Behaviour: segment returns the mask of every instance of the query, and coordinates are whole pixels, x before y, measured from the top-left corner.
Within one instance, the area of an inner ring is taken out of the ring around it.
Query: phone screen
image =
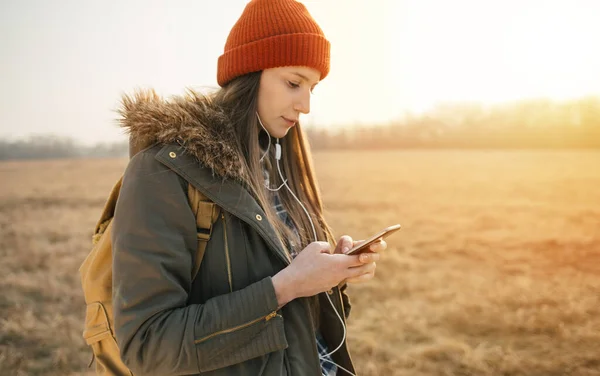
[[[372,244],[376,242],[381,238],[385,238],[399,230],[400,230],[401,226],[400,224],[395,224],[397,225],[390,226],[361,243],[357,245],[351,249],[347,252],[345,254],[349,255],[354,254],[358,254],[368,250],[368,247]]]

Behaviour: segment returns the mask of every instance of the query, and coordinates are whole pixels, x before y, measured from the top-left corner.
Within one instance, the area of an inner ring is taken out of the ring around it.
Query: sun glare
[[[600,25],[595,18],[600,12],[600,2],[588,1],[501,1],[495,2],[467,0],[444,2],[430,0],[393,2],[381,0],[373,0],[372,4],[360,14],[361,24],[352,35],[342,34],[343,25],[352,22],[341,17],[333,18],[324,14],[322,18],[328,30],[333,30],[332,72],[332,85],[340,86],[349,85],[341,79],[362,85],[360,93],[380,93],[384,95],[364,96],[362,105],[351,109],[347,107],[330,110],[339,113],[353,112],[356,118],[373,118],[374,114],[399,115],[389,113],[389,108],[404,106],[408,111],[423,112],[440,102],[473,101],[486,104],[542,97],[561,100],[600,94],[600,51],[593,46],[594,36],[600,35]],[[368,32],[374,39],[363,47],[358,46],[358,36]],[[319,8],[318,3],[310,2],[311,7]]]

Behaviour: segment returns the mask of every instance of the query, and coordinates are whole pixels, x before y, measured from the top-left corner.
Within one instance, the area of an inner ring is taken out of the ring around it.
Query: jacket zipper
[[[278,315],[276,311],[274,311],[269,314],[265,316],[259,318],[238,326],[213,333],[201,339],[193,341],[195,344],[199,344],[211,338],[221,334],[225,334],[229,333],[246,328],[263,320],[267,322],[272,319]]]
[[[224,213],[222,211],[221,215],[223,223],[224,233],[224,243],[226,260],[227,266],[228,280],[229,284],[230,292],[233,292],[232,283],[231,263],[230,258],[228,245],[227,234],[227,227]]]

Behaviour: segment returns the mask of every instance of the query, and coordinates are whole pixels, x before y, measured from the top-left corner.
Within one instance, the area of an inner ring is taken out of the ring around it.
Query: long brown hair
[[[258,96],[261,72],[248,73],[233,80],[213,94],[212,100],[228,112],[234,127],[237,146],[240,151],[244,177],[250,191],[264,210],[268,221],[273,225],[280,242],[285,245],[284,239],[296,237],[277,215],[269,198],[269,193],[265,187],[260,159],[263,153],[259,141],[259,135],[262,128],[257,120]],[[325,220],[323,213],[323,203],[313,167],[310,146],[299,122],[280,140],[283,154],[279,164],[288,185],[304,205],[312,218],[317,236],[319,241],[326,241],[333,245],[335,241],[332,231]],[[303,209],[287,189],[280,189],[279,194],[281,202],[298,231],[300,237],[298,248],[294,251],[299,252],[311,242],[315,241],[311,225]],[[269,149],[270,154],[265,159],[272,186],[278,186],[282,183],[275,164],[268,161],[275,161],[274,148],[272,145]]]
[[[259,83],[263,71],[246,74],[235,79],[214,93],[213,101],[228,111],[234,126],[237,146],[241,155],[244,177],[250,191],[264,210],[268,220],[273,226],[280,242],[285,247],[290,244],[284,240],[296,238],[298,242],[295,251],[299,252],[315,239],[311,225],[303,209],[287,189],[279,189],[279,196],[282,204],[299,233],[299,240],[277,214],[269,198],[270,193],[266,188],[260,160],[263,153],[259,141],[259,136],[262,129],[257,118]],[[280,167],[289,187],[304,205],[313,221],[318,240],[335,244],[333,232],[325,220],[320,192],[313,167],[310,146],[299,122],[280,140],[283,153],[280,163]],[[265,159],[271,186],[279,186],[282,182],[274,163],[274,147],[269,147],[270,154]],[[308,298],[311,316],[316,329],[320,327],[320,305],[318,296]]]

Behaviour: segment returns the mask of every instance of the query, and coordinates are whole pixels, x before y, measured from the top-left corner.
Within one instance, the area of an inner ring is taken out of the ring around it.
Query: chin
[[[279,128],[281,129],[277,129],[270,135],[273,137],[277,138],[281,138],[285,137],[290,129],[291,128]]]

